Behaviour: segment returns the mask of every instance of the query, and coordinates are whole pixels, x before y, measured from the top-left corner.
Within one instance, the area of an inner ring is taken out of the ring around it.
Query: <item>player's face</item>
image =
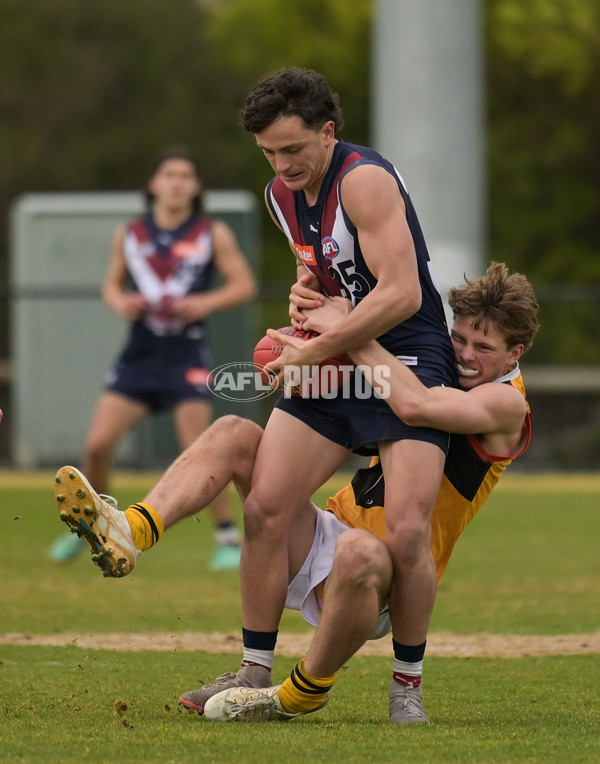
[[[276,174],[291,191],[304,190],[309,203],[314,203],[324,177],[329,166],[335,142],[335,127],[333,122],[328,122],[318,130],[309,129],[299,116],[286,116],[280,118],[256,135],[257,144],[264,154]]]
[[[464,389],[470,389],[486,382],[492,382],[512,370],[523,351],[523,346],[519,344],[509,349],[503,336],[494,324],[489,324],[486,331],[484,326],[480,324],[479,328],[474,328],[474,317],[455,317],[451,333],[451,337],[457,363],[460,387]]]
[[[154,197],[154,204],[173,212],[191,209],[193,199],[200,193],[201,187],[194,165],[185,159],[168,159],[161,164],[149,184],[149,189]]]

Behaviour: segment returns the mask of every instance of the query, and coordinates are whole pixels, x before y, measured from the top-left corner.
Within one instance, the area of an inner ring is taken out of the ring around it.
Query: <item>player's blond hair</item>
[[[502,333],[509,348],[522,343],[525,351],[531,347],[535,335],[539,327],[537,317],[539,306],[531,285],[524,275],[517,273],[509,274],[506,264],[493,262],[481,278],[471,281],[465,276],[466,285],[451,288],[448,293],[448,303],[455,317],[475,317],[474,326],[477,330],[481,325],[486,333],[491,323]]]

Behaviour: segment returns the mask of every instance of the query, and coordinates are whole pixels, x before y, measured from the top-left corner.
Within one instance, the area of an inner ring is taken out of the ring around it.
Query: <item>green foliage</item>
[[[220,52],[223,62],[251,86],[263,73],[291,65],[312,68],[322,72],[340,95],[347,126],[344,132],[353,142],[366,142],[368,130],[370,29],[372,9],[372,0],[354,0],[350,11],[346,0],[312,0],[283,4],[278,0],[229,0],[213,6],[209,26],[211,39]],[[231,40],[237,40],[237,45],[231,45]]]
[[[156,152],[172,142],[187,142],[206,151],[221,127],[224,103],[216,94],[227,90],[227,78],[212,66],[210,53],[203,41],[204,13],[195,0],[181,0],[168,4],[155,0],[103,0],[88,4],[69,0],[48,3],[43,0],[27,0],[25,5],[17,0],[2,0],[3,23],[0,29],[0,43],[10,64],[0,72],[0,109],[9,117],[4,123],[4,146],[9,162],[4,162],[3,185],[13,191],[140,188]]]
[[[502,46],[507,58],[520,61],[533,77],[543,79],[556,76],[567,94],[581,93],[594,81],[594,61],[597,57],[600,40],[600,7],[595,0],[531,0],[526,5],[518,0],[494,0],[490,4],[490,25],[494,28],[497,42]]]
[[[600,366],[600,343],[593,339],[597,336],[600,316],[599,311],[600,289],[588,289],[581,287],[569,301],[560,298],[569,294],[565,290],[553,289],[549,299],[541,299],[540,321],[542,327],[537,336],[533,347],[526,355],[527,363],[559,362],[576,366],[588,363]],[[545,290],[540,290],[540,298],[545,294]],[[577,467],[577,462],[573,462],[573,466]]]
[[[90,4],[74,0],[0,0],[0,46],[5,56],[0,75],[0,161],[0,209],[0,291],[7,281],[7,211],[13,198],[25,192],[138,189],[144,184],[152,157],[168,143],[188,142],[203,160],[205,180],[209,187],[250,189],[260,198],[271,171],[250,137],[237,125],[237,113],[249,88],[262,73],[291,64],[321,69],[340,95],[346,122],[342,137],[369,144],[371,16],[376,4],[370,0],[303,0],[283,4],[280,0],[173,0],[96,0]],[[596,255],[600,236],[600,99],[600,5],[594,0],[482,0],[485,7],[485,43],[487,72],[490,259],[501,260],[526,273],[541,292],[552,286],[583,285],[588,289],[589,312],[597,311],[600,287],[600,258]],[[598,362],[594,325],[583,307],[573,326],[561,321],[562,305],[551,300],[547,308],[557,314],[545,322],[557,332],[546,342],[538,340],[535,351],[543,362]],[[294,270],[284,241],[263,210],[263,262],[268,294],[285,300]],[[0,357],[8,355],[7,301],[0,305]]]
[[[600,284],[600,263],[597,252],[600,230],[600,160],[596,148],[600,131],[600,107],[594,94],[600,83],[600,7],[595,0],[538,0],[524,4],[515,0],[488,0],[487,31],[488,71],[491,249],[492,256],[526,272],[538,284]]]
[[[600,5],[594,0],[535,0],[525,3],[515,0],[487,0],[487,92],[489,116],[488,134],[489,180],[490,257],[529,275],[542,300],[542,328],[530,360],[559,363],[600,363],[596,337],[600,298],[600,261],[597,250],[600,239],[600,156],[596,150],[600,137],[600,104],[595,94],[600,86]],[[564,289],[568,284],[579,287],[571,297]]]

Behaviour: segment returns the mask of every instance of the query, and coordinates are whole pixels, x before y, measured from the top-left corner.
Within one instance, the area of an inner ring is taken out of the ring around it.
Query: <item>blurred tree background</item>
[[[250,136],[237,125],[237,114],[250,87],[262,73],[291,63],[321,70],[340,94],[346,122],[342,137],[369,144],[371,0],[315,0],[170,0],[93,0],[0,0],[0,41],[4,62],[0,75],[0,359],[8,357],[8,210],[13,199],[26,192],[135,190],[143,186],[153,156],[167,144],[185,142],[202,157],[206,184],[211,188],[248,188],[260,198],[271,171]],[[486,258],[504,261],[529,275],[541,300],[543,327],[529,358],[539,362],[590,364],[600,363],[600,343],[596,342],[600,295],[600,151],[600,3],[596,0],[484,0],[489,206],[489,246]],[[286,316],[286,295],[294,273],[288,247],[264,214],[262,291],[265,299],[265,324]]]

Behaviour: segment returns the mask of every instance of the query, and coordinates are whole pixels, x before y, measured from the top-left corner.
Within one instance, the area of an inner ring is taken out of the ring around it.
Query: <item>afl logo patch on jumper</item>
[[[327,236],[321,240],[322,251],[323,257],[329,260],[333,260],[339,253],[339,246],[335,240],[331,236]]]

